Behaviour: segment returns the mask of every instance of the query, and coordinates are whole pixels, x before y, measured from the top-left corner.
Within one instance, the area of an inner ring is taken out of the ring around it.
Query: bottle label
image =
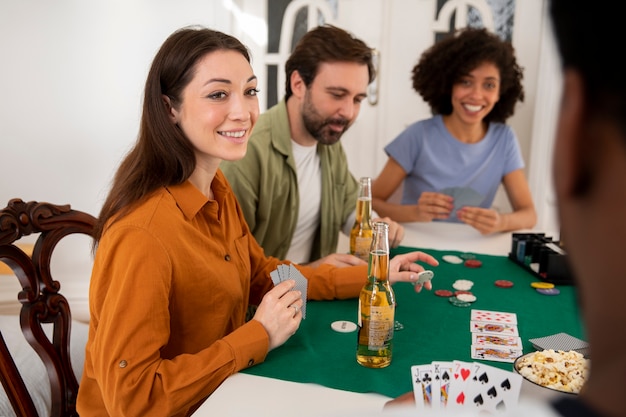
[[[354,255],[367,262],[369,258],[370,246],[371,248],[372,237],[356,237],[355,240]]]
[[[369,330],[368,349],[375,350],[388,347],[389,343],[393,338],[394,328],[394,311],[393,306],[380,306],[382,307],[372,306],[370,310],[370,319],[367,324]]]

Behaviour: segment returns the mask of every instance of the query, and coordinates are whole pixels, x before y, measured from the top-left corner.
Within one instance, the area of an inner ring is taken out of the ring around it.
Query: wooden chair
[[[67,300],[60,292],[60,283],[51,276],[50,261],[57,243],[67,235],[79,233],[91,236],[96,219],[89,214],[71,209],[69,205],[54,205],[49,203],[33,201],[26,203],[19,199],[12,199],[4,209],[0,210],[0,260],[12,269],[22,288],[17,297],[22,305],[19,319],[23,335],[45,364],[51,389],[51,416],[76,416],[76,402],[78,383],[70,359],[71,312]],[[16,415],[29,417],[38,415],[31,397],[0,332],[0,379]],[[31,258],[14,244],[23,236],[39,233]],[[51,340],[46,335],[42,324],[52,327]]]

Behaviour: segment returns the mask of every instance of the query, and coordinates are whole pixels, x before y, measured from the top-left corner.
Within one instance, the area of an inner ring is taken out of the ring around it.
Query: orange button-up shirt
[[[90,326],[83,375],[79,390],[77,407],[80,416],[187,416],[229,376],[240,370],[263,361],[268,351],[269,339],[264,327],[255,320],[244,322],[249,304],[258,304],[265,293],[273,287],[269,274],[282,261],[266,257],[250,232],[234,195],[223,174],[219,170],[211,186],[216,200],[209,200],[189,182],[161,189],[105,230],[96,253],[90,287]],[[324,265],[316,269],[297,266],[309,281],[307,293],[310,299],[355,298],[366,279],[366,267],[336,268]]]

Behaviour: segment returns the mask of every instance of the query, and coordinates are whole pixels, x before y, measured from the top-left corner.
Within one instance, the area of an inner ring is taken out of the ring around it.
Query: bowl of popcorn
[[[532,383],[542,387],[561,392],[575,395],[579,393],[584,384],[590,369],[590,361],[577,351],[566,351],[549,349],[534,352],[518,357],[514,363],[514,371],[518,373],[527,380]]]

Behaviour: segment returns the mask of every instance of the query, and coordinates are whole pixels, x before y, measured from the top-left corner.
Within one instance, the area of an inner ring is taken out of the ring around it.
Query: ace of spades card
[[[511,409],[517,405],[523,378],[519,374],[503,370],[489,365],[477,363],[474,369],[473,375],[465,388],[466,402],[465,408],[473,408],[482,412],[497,413],[501,413]]]
[[[431,409],[433,406],[432,400],[433,396],[433,368],[432,364],[427,364],[423,365],[415,365],[411,367],[411,371],[415,404],[418,409]]]

